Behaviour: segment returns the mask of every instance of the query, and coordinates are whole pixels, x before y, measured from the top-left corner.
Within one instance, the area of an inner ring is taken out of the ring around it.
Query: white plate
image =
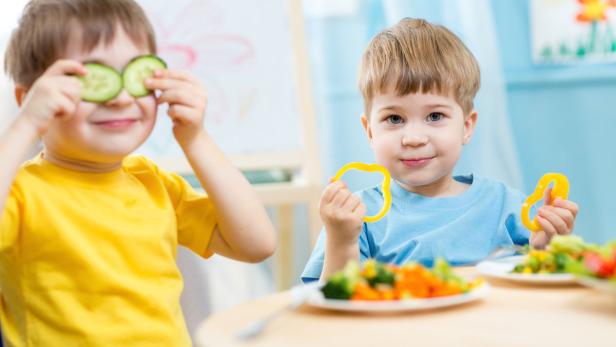
[[[320,308],[343,311],[364,312],[391,312],[410,311],[425,310],[445,307],[459,305],[484,298],[490,290],[490,286],[485,282],[478,287],[467,293],[456,295],[441,297],[422,299],[414,299],[390,301],[359,301],[326,299],[320,290],[313,291],[306,301],[308,305]]]
[[[607,280],[599,279],[588,277],[578,277],[577,280],[580,284],[597,290],[616,295],[616,283],[612,283]]]
[[[539,284],[569,284],[576,283],[576,279],[574,275],[570,274],[557,273],[553,274],[527,274],[511,273],[515,266],[523,262],[525,255],[519,255],[492,260],[482,261],[477,266],[477,271],[485,276],[505,280],[528,283]]]

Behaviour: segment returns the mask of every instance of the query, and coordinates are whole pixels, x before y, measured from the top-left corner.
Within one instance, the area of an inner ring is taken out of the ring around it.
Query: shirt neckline
[[[113,185],[120,183],[125,173],[124,166],[121,167],[112,171],[102,173],[94,172],[89,172],[79,171],[59,166],[45,159],[41,152],[29,162],[39,167],[47,172],[51,173],[60,180],[67,182],[73,182],[82,185],[90,186]]]
[[[456,181],[470,185],[465,191],[458,195],[445,197],[427,197],[416,193],[410,192],[405,189],[394,180],[391,185],[391,190],[393,203],[404,207],[407,206],[416,209],[423,209],[456,210],[464,208],[474,203],[479,196],[482,184],[482,179],[474,176],[473,174],[467,175],[453,176]],[[381,190],[380,185],[378,190]]]

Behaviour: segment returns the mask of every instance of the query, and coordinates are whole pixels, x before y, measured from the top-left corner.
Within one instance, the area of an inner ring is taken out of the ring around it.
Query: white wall
[[[13,95],[13,85],[6,76],[4,72],[4,54],[6,45],[12,31],[16,27],[18,18],[26,2],[25,0],[3,1],[0,10],[0,64],[2,67],[0,74],[0,132],[6,127],[16,114],[17,106]]]

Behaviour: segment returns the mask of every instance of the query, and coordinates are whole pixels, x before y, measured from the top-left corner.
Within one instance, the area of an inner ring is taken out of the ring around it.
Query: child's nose
[[[121,107],[129,104],[133,102],[134,100],[133,96],[131,96],[125,89],[121,89],[123,90],[114,98],[106,103],[105,102],[105,106],[110,107]]]
[[[428,141],[429,139],[427,135],[419,131],[412,131],[404,134],[402,138],[402,145],[405,146],[411,146],[413,147],[425,145]]]

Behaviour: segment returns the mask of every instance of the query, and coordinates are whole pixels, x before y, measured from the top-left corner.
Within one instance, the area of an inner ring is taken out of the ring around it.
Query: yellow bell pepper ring
[[[331,181],[333,182],[338,180],[348,171],[352,169],[369,172],[380,172],[383,176],[382,187],[384,198],[384,203],[382,208],[375,216],[364,216],[363,220],[366,222],[375,222],[381,219],[389,210],[391,206],[391,192],[390,188],[391,180],[391,176],[388,170],[384,167],[378,164],[368,164],[357,162],[351,162],[340,168]]]
[[[546,173],[539,181],[534,191],[525,201],[522,206],[521,217],[523,224],[530,230],[535,232],[541,230],[540,226],[537,222],[536,217],[532,220],[530,220],[529,214],[531,206],[533,205],[544,197],[545,193],[544,193],[550,183],[554,182],[551,193],[551,199],[558,197],[565,200],[568,198],[569,188],[569,181],[565,175],[558,173]]]

